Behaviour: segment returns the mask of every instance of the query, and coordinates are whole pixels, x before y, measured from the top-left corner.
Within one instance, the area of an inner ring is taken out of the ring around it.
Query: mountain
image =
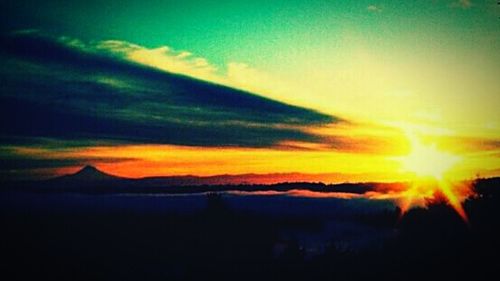
[[[77,172],[73,174],[62,176],[53,180],[65,181],[86,182],[92,182],[113,181],[117,180],[126,179],[120,177],[109,174],[99,170],[93,166],[87,165],[81,169]]]
[[[133,182],[131,179],[115,176],[102,171],[93,166],[87,165],[75,173],[54,178],[33,184],[30,184],[39,190],[46,189],[50,190],[73,191],[77,190],[86,192],[94,191],[98,192],[109,189],[114,189],[123,186],[130,186]]]

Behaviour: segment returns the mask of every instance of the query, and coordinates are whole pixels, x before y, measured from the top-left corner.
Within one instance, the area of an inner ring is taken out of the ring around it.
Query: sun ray
[[[462,205],[464,198],[468,195],[469,189],[460,186],[447,176],[448,172],[459,162],[463,159],[459,156],[438,150],[436,144],[424,144],[417,135],[407,131],[405,131],[411,146],[411,150],[409,154],[404,157],[400,158],[400,160],[404,170],[412,173],[414,177],[408,187],[403,193],[398,203],[401,209],[402,214],[406,213],[409,209],[415,206],[424,205],[425,199],[434,198],[437,193],[441,193],[445,198],[447,202],[460,216],[466,222],[468,222],[468,217]]]

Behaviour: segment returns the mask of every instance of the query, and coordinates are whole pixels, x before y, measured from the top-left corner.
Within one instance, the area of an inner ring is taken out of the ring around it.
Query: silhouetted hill
[[[114,176],[99,170],[95,166],[87,165],[77,172],[73,174],[67,175],[57,178],[52,180],[64,181],[87,182],[106,181],[110,181],[120,179],[125,179],[120,177]]]
[[[100,188],[116,187],[129,181],[129,179],[116,176],[106,173],[93,166],[87,165],[75,173],[58,177],[41,182],[34,182],[33,185],[40,189],[46,188],[64,191],[85,191],[85,189],[93,190],[97,190]]]

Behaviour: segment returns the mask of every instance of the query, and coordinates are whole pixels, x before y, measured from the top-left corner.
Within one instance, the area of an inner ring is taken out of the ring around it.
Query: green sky
[[[216,64],[232,61],[242,61],[258,66],[279,67],[293,57],[300,61],[312,58],[319,59],[331,52],[342,51],[343,45],[342,39],[346,32],[359,33],[374,47],[389,48],[403,44],[413,45],[445,43],[448,51],[458,48],[469,48],[476,44],[487,43],[492,52],[500,47],[498,33],[500,24],[497,16],[498,10],[494,1],[471,1],[471,6],[455,7],[452,0],[433,1],[429,0],[412,1],[259,1],[58,1],[7,1],[3,4],[3,26],[10,29],[39,28],[47,31],[88,40],[118,39],[132,42],[149,47],[168,45],[177,49],[186,50],[205,57]]]

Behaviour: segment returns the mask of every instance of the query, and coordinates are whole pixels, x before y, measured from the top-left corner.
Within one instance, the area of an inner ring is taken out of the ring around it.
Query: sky
[[[412,162],[442,169],[444,159],[458,159],[447,169],[451,177],[500,176],[500,85],[500,7],[496,1],[462,0],[381,1],[92,1],[21,1],[1,2],[0,91],[1,106],[0,161],[0,178],[5,179],[45,178],[77,170],[82,165],[91,164],[117,175],[133,177],[164,175],[206,175],[252,173],[333,173],[347,175],[351,181],[403,181],[420,171],[407,163],[419,148],[423,158]]]

